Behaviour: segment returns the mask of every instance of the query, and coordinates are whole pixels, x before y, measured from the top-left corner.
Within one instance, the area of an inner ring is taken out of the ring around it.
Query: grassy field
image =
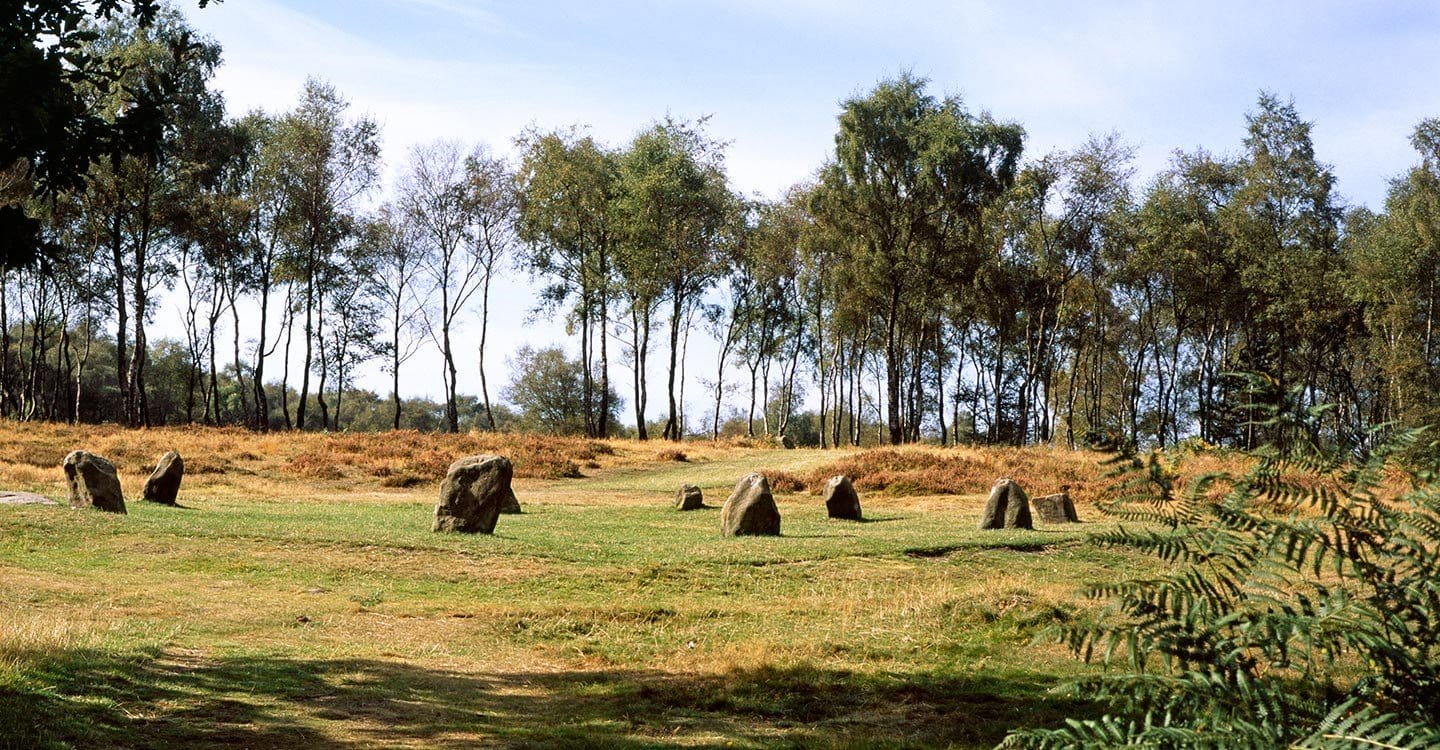
[[[1094,711],[1046,692],[1085,667],[1035,635],[1091,606],[1076,595],[1082,584],[1138,574],[1143,561],[1085,546],[1089,524],[1012,533],[975,531],[988,483],[1010,473],[1035,494],[1071,484],[1083,519],[1093,521],[1102,480],[1093,455],[1058,452],[916,449],[880,454],[700,444],[670,445],[509,437],[255,435],[229,430],[123,430],[0,423],[0,490],[33,491],[65,501],[59,458],[80,446],[110,457],[120,466],[130,514],[122,516],[50,506],[0,506],[0,747],[173,748],[551,747],[990,747],[1012,727],[1046,725]],[[762,469],[809,485],[840,467],[884,466],[860,486],[867,522],[829,521],[819,497],[804,491],[778,495],[783,537],[720,538],[718,506],[740,475]],[[430,533],[438,473],[452,458],[484,449],[514,456],[523,515],[502,517],[494,537]],[[178,508],[144,503],[139,492],[150,463],[174,446],[190,467]],[[680,514],[669,504],[684,481],[701,485],[711,508]]]

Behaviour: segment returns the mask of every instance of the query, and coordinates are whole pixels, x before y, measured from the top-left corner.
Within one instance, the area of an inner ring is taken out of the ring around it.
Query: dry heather
[[[450,464],[462,457],[480,454],[503,454],[513,462],[517,477],[540,479],[577,478],[583,476],[582,469],[600,468],[600,457],[616,455],[614,447],[606,442],[573,438],[493,433],[453,435],[400,431],[375,434],[343,434],[321,441],[313,440],[286,462],[286,470],[297,475],[316,478],[338,478],[350,470],[380,478],[385,486],[405,486],[437,480],[444,476]]]
[[[1097,453],[1036,448],[908,448],[867,450],[818,468],[810,473],[805,482],[811,493],[819,493],[827,480],[836,475],[848,475],[859,491],[897,495],[971,495],[985,493],[999,477],[1012,477],[1033,494],[1057,493],[1062,486],[1069,486],[1072,493],[1086,495],[1103,484],[1104,468],[1100,465],[1103,455]]]
[[[378,433],[255,433],[237,428],[190,427],[132,430],[112,425],[85,426],[0,422],[0,487],[32,491],[54,490],[61,461],[72,449],[83,448],[110,458],[125,477],[143,478],[166,450],[177,449],[184,455],[188,476],[232,485],[237,480],[277,488],[299,481],[330,481],[359,486],[404,488],[437,482],[456,458],[494,452],[512,459],[517,479],[548,480],[579,478],[606,469],[625,467],[650,471],[694,465],[696,473],[716,459],[754,455],[751,465],[765,475],[776,493],[820,492],[829,477],[847,474],[861,492],[896,496],[982,495],[999,476],[1015,477],[1031,494],[1047,494],[1067,485],[1078,500],[1098,500],[1109,483],[1101,453],[1040,448],[944,448],[913,446],[830,454],[818,451],[772,451],[731,442],[677,444],[500,433],[442,434],[405,431]],[[1179,467],[1183,477],[1241,468],[1235,458],[1202,450],[1185,456]]]
[[[293,479],[354,480],[396,488],[440,480],[453,460],[470,455],[499,452],[513,460],[517,478],[550,479],[581,477],[586,470],[627,461],[610,441],[513,434],[430,434],[408,431],[373,434],[283,433],[260,434],[237,428],[193,427],[133,430],[111,425],[66,425],[0,422],[0,485],[18,489],[30,489],[52,484],[64,456],[78,447],[110,458],[124,477],[147,475],[163,453],[174,448],[184,456],[187,476],[259,477],[282,482]],[[645,460],[652,451],[636,450],[635,460]]]

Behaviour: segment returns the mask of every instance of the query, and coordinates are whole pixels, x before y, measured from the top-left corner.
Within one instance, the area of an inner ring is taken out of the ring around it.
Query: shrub
[[[806,487],[805,482],[798,477],[788,472],[767,469],[760,472],[767,480],[772,491],[778,493],[791,493],[804,491]]]
[[[1110,603],[1094,620],[1063,628],[1061,638],[1081,659],[1101,661],[1115,672],[1079,680],[1067,689],[1108,705],[1109,714],[1098,720],[1070,721],[1065,728],[1020,730],[1007,737],[1005,747],[1331,747],[1440,747],[1440,555],[1440,479],[1398,457],[1415,453],[1423,433],[1408,431],[1355,467],[1315,452],[1263,450],[1244,474],[1214,473],[1193,479],[1179,492],[1175,475],[1157,453],[1142,461],[1131,453],[1118,460],[1129,478],[1121,495],[1101,510],[1117,519],[1144,523],[1159,530],[1116,529],[1092,536],[1095,545],[1145,552],[1171,564],[1170,572],[1157,578],[1095,585],[1087,593]]]
[[[818,494],[831,476],[842,475],[850,477],[857,490],[897,496],[914,495],[972,495],[986,492],[995,480],[1003,476],[1015,477],[1026,488],[1040,494],[1059,491],[1060,486],[1067,485],[1081,495],[1101,473],[1080,454],[1065,451],[991,447],[983,449],[929,450],[905,449],[874,449],[860,452],[814,470],[806,477],[810,493]]]

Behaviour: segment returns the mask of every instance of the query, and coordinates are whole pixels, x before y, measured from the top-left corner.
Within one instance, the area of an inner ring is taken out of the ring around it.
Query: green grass
[[[0,508],[0,632],[0,723],[0,747],[254,747],[305,748],[527,746],[669,747],[989,747],[1013,727],[1049,724],[1092,708],[1054,698],[1047,689],[1082,668],[1056,646],[1031,641],[1087,604],[1074,598],[1080,584],[1134,574],[1138,560],[1084,546],[1083,528],[977,532],[979,498],[866,501],[867,523],[828,521],[818,496],[780,495],[783,537],[721,538],[717,507],[681,514],[668,506],[674,489],[687,480],[702,485],[709,505],[719,506],[734,479],[757,463],[754,455],[707,458],[608,469],[586,479],[520,483],[524,515],[502,517],[494,537],[430,533],[433,488],[378,493],[312,484],[285,498],[199,490],[174,509],[132,500],[128,517],[43,507]],[[772,451],[765,467],[797,472],[833,460],[837,453]]]

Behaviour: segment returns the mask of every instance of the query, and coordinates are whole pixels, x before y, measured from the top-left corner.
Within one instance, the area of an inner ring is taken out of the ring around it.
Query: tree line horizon
[[[1360,449],[1391,428],[1432,424],[1440,417],[1440,362],[1435,327],[1440,269],[1440,119],[1423,120],[1412,133],[1418,165],[1393,179],[1382,210],[1342,205],[1295,104],[1263,91],[1246,117],[1241,154],[1176,151],[1169,167],[1138,185],[1132,150],[1113,132],[1046,155],[1026,156],[1023,125],[970,111],[957,96],[928,93],[929,81],[904,72],[840,103],[834,153],[810,177],[771,201],[739,195],[725,173],[725,145],[706,133],[706,120],[658,119],[621,146],[596,141],[582,126],[520,133],[512,161],[481,145],[439,141],[410,149],[395,188],[381,199],[379,127],[326,82],[310,78],[290,111],[227,116],[222,95],[210,87],[221,50],[163,4],[145,3],[152,15],[111,14],[48,47],[35,36],[28,51],[44,64],[83,60],[35,98],[42,106],[2,119],[5,256],[0,261],[0,417],[28,420],[233,424],[255,429],[524,428],[602,437],[630,432],[618,416],[628,404],[640,440],[739,430],[827,446],[911,442],[1092,445],[1124,441],[1165,446],[1188,440],[1247,449],[1273,440],[1256,414],[1283,400],[1314,409],[1307,439]],[[562,319],[579,344],[576,360],[555,348],[524,351],[504,395],[519,413],[493,400],[485,366],[492,284],[522,272],[543,284],[534,308]],[[442,401],[409,404],[399,395],[408,360],[426,345],[441,355]],[[24,140],[58,111],[105,134],[89,152]],[[183,304],[184,340],[151,342],[146,328],[167,290]],[[708,335],[720,352],[714,373],[686,372],[689,335]],[[357,370],[374,362],[391,378],[389,403],[354,387]],[[481,393],[458,393],[459,364],[474,351]],[[703,420],[685,415],[686,382],[707,394]],[[473,351],[455,341],[457,322],[474,317],[480,327]],[[659,356],[666,378],[659,391],[647,379],[647,366]],[[650,423],[651,398],[663,399],[664,420]]]

